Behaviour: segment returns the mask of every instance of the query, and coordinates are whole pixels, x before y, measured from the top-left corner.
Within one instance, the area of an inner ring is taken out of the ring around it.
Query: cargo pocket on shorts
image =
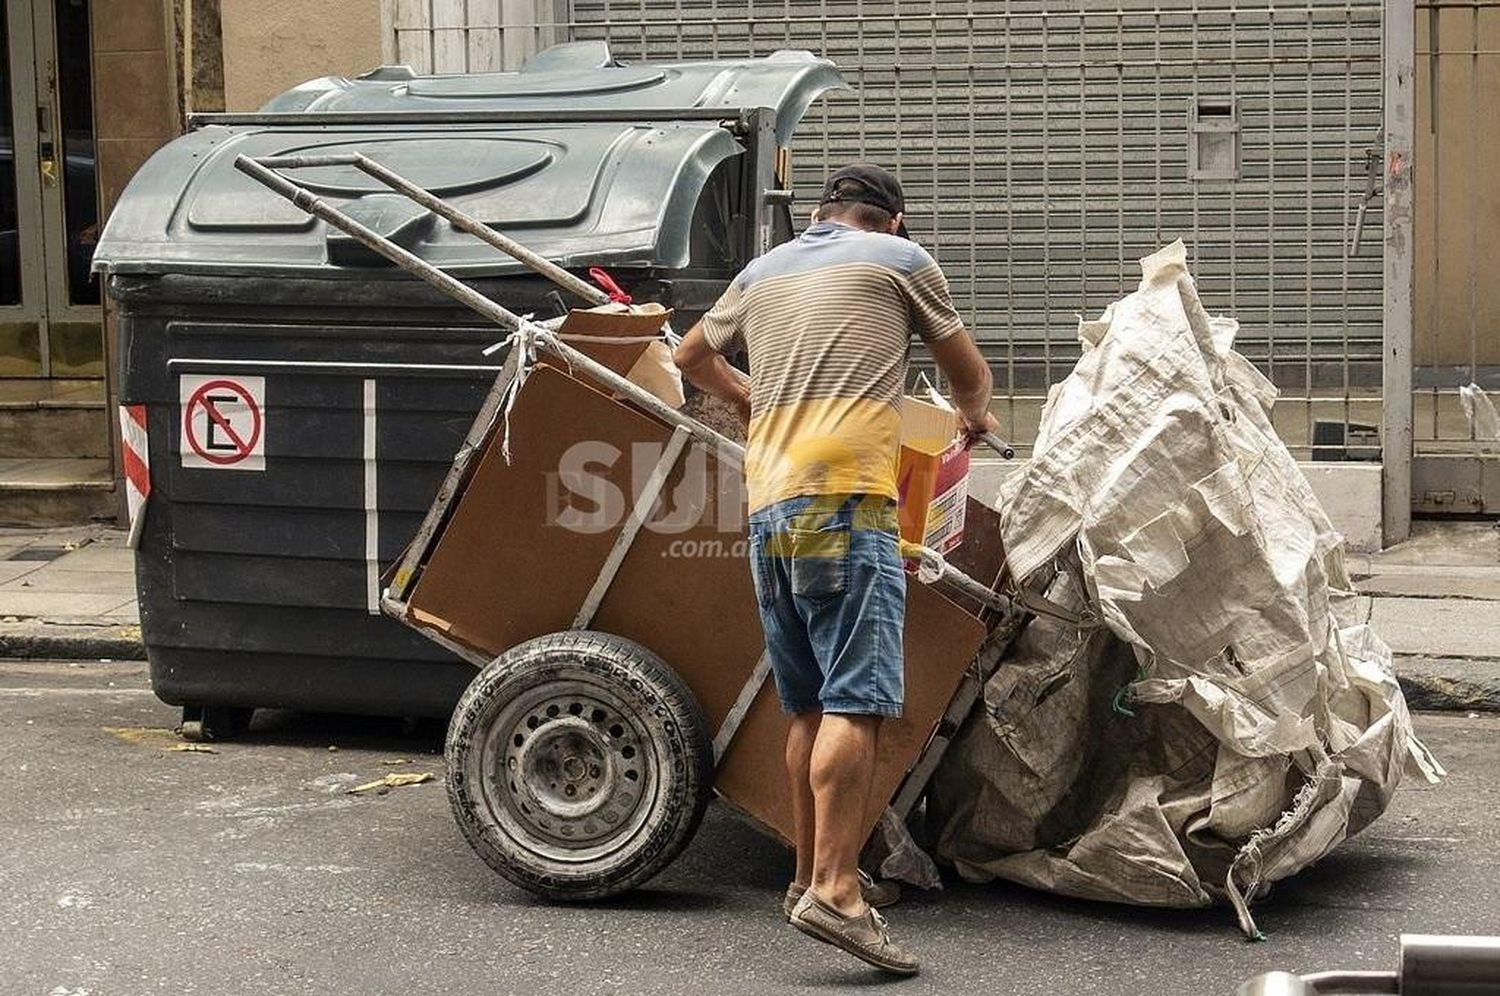
[[[832,523],[820,530],[789,529],[787,533],[791,545],[790,578],[793,596],[814,599],[825,599],[842,596],[847,589],[849,568],[851,535],[849,523]]]

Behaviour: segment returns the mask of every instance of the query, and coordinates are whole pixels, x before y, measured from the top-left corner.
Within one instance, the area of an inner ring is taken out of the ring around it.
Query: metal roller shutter
[[[1344,419],[1351,388],[1379,388],[1382,238],[1378,197],[1370,206],[1358,247],[1351,247],[1367,179],[1366,151],[1378,147],[1382,108],[1381,3],[1208,0],[1174,3],[1016,0],[1004,3],[847,0],[722,3],[709,0],[574,0],[570,27],[573,38],[606,38],[622,60],[764,55],[781,48],[806,48],[834,59],[857,89],[816,106],[794,140],[792,163],[800,214],[808,210],[829,167],[863,157],[897,168],[907,190],[912,231],[944,264],[959,304],[996,367],[998,392],[1033,396],[1066,373],[1076,355],[1076,314],[1097,311],[1136,282],[1135,259],[1179,235],[1189,243],[1205,301],[1242,321],[1241,348],[1289,392],[1339,401]],[[1194,179],[1189,169],[1192,111],[1205,124],[1239,126],[1237,180]]]

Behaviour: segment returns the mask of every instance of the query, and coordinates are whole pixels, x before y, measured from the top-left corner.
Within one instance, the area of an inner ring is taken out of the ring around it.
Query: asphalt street
[[[912,898],[889,912],[897,935],[925,957],[922,976],[893,983],[787,927],[776,912],[790,864],[782,849],[716,806],[684,858],[642,892],[600,906],[560,907],[537,902],[491,873],[460,839],[439,781],[354,797],[347,789],[394,772],[441,774],[441,729],[405,729],[398,721],[267,714],[249,735],[210,754],[171,751],[176,712],[153,698],[141,664],[9,663],[0,666],[0,829],[7,846],[0,877],[0,992],[8,996],[110,996],[141,993],[286,994],[777,994],[884,985],[903,993],[1069,993],[1230,994],[1241,979],[1268,969],[1392,968],[1400,932],[1500,933],[1500,715],[1422,714],[1417,727],[1451,772],[1438,788],[1405,783],[1387,815],[1320,865],[1281,887],[1256,910],[1268,941],[1243,942],[1227,911],[1150,911],[1061,899],[1002,884],[963,885]]]

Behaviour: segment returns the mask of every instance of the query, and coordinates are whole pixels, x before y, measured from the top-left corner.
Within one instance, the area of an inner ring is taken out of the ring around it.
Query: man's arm
[[[900,284],[906,295],[914,331],[927,346],[941,371],[953,387],[954,398],[971,441],[980,435],[998,430],[998,422],[989,410],[992,393],[992,372],[954,306],[947,281],[938,265],[924,249],[912,242],[908,247],[913,256],[911,274]]]
[[[748,424],[750,417],[750,391],[748,379],[708,343],[701,321],[689,331],[673,353],[673,361],[686,378],[697,388],[735,405],[742,419]]]
[[[965,329],[928,343],[928,347],[942,373],[952,386],[953,396],[968,433],[973,436],[998,430],[998,422],[989,409],[993,392],[992,373],[970,333]]]

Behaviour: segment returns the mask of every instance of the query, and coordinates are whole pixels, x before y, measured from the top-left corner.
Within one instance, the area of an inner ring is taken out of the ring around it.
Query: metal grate
[[[1500,133],[1493,127],[1494,107],[1500,96],[1500,0],[1421,0],[1414,6],[1416,91],[1413,187],[1414,301],[1412,320],[1413,385],[1411,498],[1413,510],[1426,513],[1495,513],[1500,507],[1500,434],[1493,405],[1500,397],[1500,256],[1491,249],[1492,233],[1500,223],[1500,188],[1492,165],[1500,154]],[[1472,385],[1480,390],[1466,412],[1465,395]]]
[[[1493,168],[1500,151],[1500,132],[1494,128],[1496,100],[1500,100],[1500,0],[1418,0],[1416,56],[1418,89],[1415,187],[1416,299],[1414,310],[1414,433],[1418,454],[1471,454],[1500,451],[1495,442],[1481,437],[1483,426],[1471,425],[1460,404],[1458,388],[1474,382],[1500,403],[1500,255],[1493,251],[1494,232],[1500,224],[1500,187]]]
[[[1179,236],[1188,242],[1204,300],[1242,323],[1240,346],[1284,391],[1278,426],[1301,455],[1310,455],[1316,422],[1378,424],[1382,313],[1382,229],[1379,197],[1372,199],[1354,240],[1367,181],[1366,152],[1379,147],[1382,108],[1381,3],[1206,0],[1179,3],[908,0],[803,0],[733,3],[710,0],[574,0],[570,37],[605,38],[622,60],[762,55],[784,48],[807,48],[835,60],[857,90],[815,107],[792,145],[793,180],[802,206],[809,205],[828,168],[853,159],[869,158],[897,168],[907,189],[912,230],[938,257],[994,368],[1006,430],[1023,443],[1032,437],[1044,389],[1067,373],[1077,356],[1076,315],[1098,311],[1137,281],[1136,259]],[[1192,108],[1230,107],[1238,124],[1233,181],[1191,176]]]

